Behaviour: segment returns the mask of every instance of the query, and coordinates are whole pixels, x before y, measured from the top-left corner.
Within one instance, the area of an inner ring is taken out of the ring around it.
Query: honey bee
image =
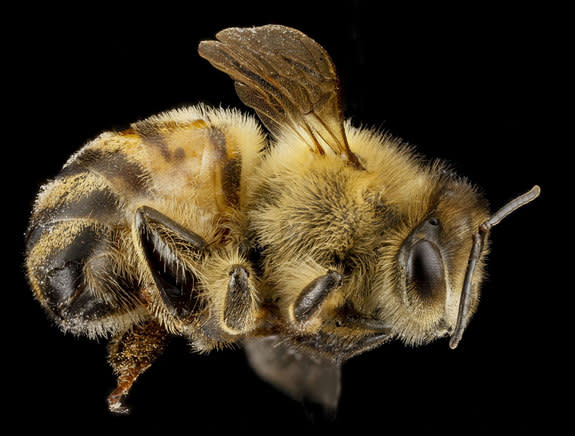
[[[254,118],[234,110],[197,106],[173,110],[134,123],[126,130],[101,134],[70,157],[59,174],[43,186],[35,202],[27,235],[26,268],[33,294],[63,331],[90,337],[109,337],[109,361],[117,377],[117,386],[107,399],[111,412],[127,413],[124,400],[134,382],[163,352],[169,335],[187,336],[194,351],[205,352],[235,343],[244,346],[250,363],[258,375],[292,397],[315,402],[330,410],[337,408],[341,362],[393,339],[417,346],[449,335],[449,347],[456,348],[477,307],[491,228],[516,209],[538,197],[540,190],[537,185],[493,214],[479,190],[440,161],[426,162],[401,140],[372,129],[354,127],[343,117],[340,83],[331,58],[319,44],[298,30],[275,24],[253,28],[230,28],[217,33],[216,40],[200,42],[199,54],[234,80],[237,94],[244,104],[254,110],[269,133],[269,139]]]

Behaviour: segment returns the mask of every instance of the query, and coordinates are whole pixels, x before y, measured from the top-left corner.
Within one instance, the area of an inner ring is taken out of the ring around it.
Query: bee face
[[[436,199],[431,199],[424,217],[415,226],[402,230],[408,236],[401,242],[395,258],[394,291],[396,304],[402,307],[396,311],[403,313],[401,317],[393,316],[398,334],[405,342],[415,344],[429,341],[452,333],[456,326],[466,268],[472,244],[472,237],[479,227],[488,217],[488,203],[466,183],[461,181],[451,181],[440,188],[439,194],[435,194]],[[467,316],[473,315],[479,299],[479,290],[482,277],[481,268],[475,274],[470,301],[472,309]]]

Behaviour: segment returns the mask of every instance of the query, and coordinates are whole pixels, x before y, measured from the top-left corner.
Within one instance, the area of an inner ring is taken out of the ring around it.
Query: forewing
[[[300,138],[314,152],[324,155],[326,146],[353,165],[360,167],[357,157],[350,151],[344,129],[339,80],[334,66],[327,52],[316,42],[298,30],[278,25],[267,25],[254,28],[227,28],[216,35],[217,41],[202,41],[199,46],[198,52],[214,66],[234,79],[237,93],[243,103],[255,110],[262,121],[273,135],[278,136],[286,130]]]
[[[341,368],[339,363],[295,349],[282,341],[275,335],[262,338],[252,338],[245,341],[245,347],[249,363],[255,372],[263,379],[292,398],[305,403],[315,403],[321,406],[326,413],[334,413],[337,408],[340,391],[340,382]]]

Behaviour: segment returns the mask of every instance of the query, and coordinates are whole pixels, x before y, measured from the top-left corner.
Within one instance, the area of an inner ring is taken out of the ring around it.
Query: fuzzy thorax
[[[413,153],[407,145],[388,135],[351,127],[348,123],[346,131],[351,150],[357,155],[365,170],[353,168],[335,154],[314,155],[292,138],[284,137],[279,140],[254,176],[253,190],[249,200],[249,233],[262,252],[264,277],[286,318],[290,319],[294,302],[304,286],[331,269],[338,271],[344,276],[343,286],[327,299],[322,310],[323,319],[305,328],[325,328],[328,319],[351,307],[362,317],[389,322],[393,335],[411,344],[427,342],[446,333],[454,322],[454,309],[457,305],[471,242],[471,235],[487,215],[487,205],[469,183],[457,177],[442,164],[437,162],[428,163]],[[406,282],[405,266],[398,255],[405,242],[418,226],[431,217],[435,217],[441,228],[437,245],[446,289],[434,296],[418,296]],[[482,279],[478,273],[477,284]]]

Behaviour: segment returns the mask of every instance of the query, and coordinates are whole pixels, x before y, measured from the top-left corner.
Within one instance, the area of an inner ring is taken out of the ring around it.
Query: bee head
[[[488,219],[488,203],[468,183],[451,179],[439,183],[415,202],[421,205],[416,209],[411,208],[405,214],[405,224],[398,229],[401,241],[395,262],[397,272],[394,292],[398,295],[400,306],[396,323],[399,336],[408,343],[424,343],[447,334],[455,329],[460,294],[467,264],[467,259],[472,243],[472,236],[481,223]],[[482,277],[481,262],[477,269],[469,299],[470,313],[474,311],[479,298],[479,287]]]
[[[489,216],[487,202],[468,185],[459,181],[446,185],[437,196],[424,219],[415,225],[402,243],[397,256],[399,275],[398,284],[402,305],[407,313],[401,325],[401,334],[407,342],[425,342],[450,334],[450,348],[456,348],[464,331],[477,307],[482,279],[487,234],[490,229],[508,214],[537,197],[539,193],[538,187],[514,199],[493,215]]]

